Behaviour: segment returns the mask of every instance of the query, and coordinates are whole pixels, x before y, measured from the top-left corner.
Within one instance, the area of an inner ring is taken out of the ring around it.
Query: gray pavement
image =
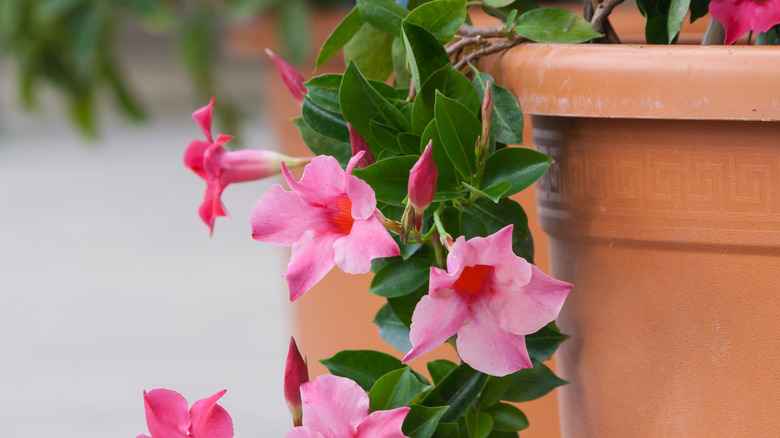
[[[51,93],[44,95],[42,111],[31,116],[18,111],[12,69],[0,57],[0,89],[0,438],[85,438],[134,437],[146,431],[141,390],[164,387],[180,391],[191,403],[224,388],[228,390],[221,403],[233,417],[237,437],[281,437],[291,427],[282,392],[282,377],[287,344],[292,328],[286,285],[280,277],[286,263],[286,250],[251,240],[248,215],[255,201],[274,180],[229,186],[222,199],[233,218],[218,218],[213,239],[196,214],[205,184],[182,165],[182,153],[191,139],[202,136],[189,113],[205,103],[195,101],[176,65],[160,40],[128,45],[125,55],[130,76],[154,112],[150,124],[131,125],[107,109],[102,120],[103,139],[86,145],[67,123]],[[248,147],[274,148],[274,133],[264,120],[258,65],[238,61],[226,64],[227,84],[241,97],[243,106],[251,111],[246,134]]]

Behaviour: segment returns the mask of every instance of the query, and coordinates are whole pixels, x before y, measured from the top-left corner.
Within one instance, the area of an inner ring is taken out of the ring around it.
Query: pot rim
[[[532,43],[518,46],[503,53],[483,58],[480,62],[480,69],[492,75],[498,83],[513,92],[526,114],[583,117],[709,120],[739,120],[780,121],[780,49],[772,46],[730,46],[607,44],[554,44]]]

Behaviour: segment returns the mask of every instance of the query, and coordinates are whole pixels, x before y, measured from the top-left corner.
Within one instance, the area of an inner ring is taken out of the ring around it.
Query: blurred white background
[[[233,417],[237,437],[282,437],[291,426],[282,393],[282,377],[291,327],[287,288],[280,276],[287,262],[286,250],[251,240],[248,216],[254,201],[277,179],[229,186],[222,199],[233,218],[218,218],[213,239],[196,213],[206,184],[182,165],[182,154],[190,141],[203,135],[189,114],[207,102],[196,102],[183,73],[163,41],[141,40],[128,45],[123,55],[129,78],[151,110],[153,119],[148,124],[132,125],[109,110],[102,115],[102,139],[88,144],[73,130],[52,92],[42,97],[43,110],[30,116],[18,109],[13,67],[0,63],[0,438],[81,438],[134,437],[147,432],[141,390],[163,387],[180,391],[190,403],[224,389],[229,390],[220,402]],[[246,61],[227,62],[222,81],[251,113],[245,125],[246,147],[275,148],[274,133],[265,121],[258,64]]]

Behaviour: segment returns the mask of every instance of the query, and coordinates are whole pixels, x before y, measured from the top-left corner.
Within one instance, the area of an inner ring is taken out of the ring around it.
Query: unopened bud
[[[410,171],[408,186],[409,202],[420,215],[432,202],[436,192],[436,186],[438,175],[438,171],[432,155],[432,139],[426,146],[424,152],[415,164]]]
[[[288,89],[294,98],[299,104],[303,104],[305,94],[307,94],[307,90],[304,84],[304,80],[302,76],[296,69],[273,53],[270,49],[266,48],[265,50],[267,54],[272,60],[284,84]]]
[[[294,338],[291,339],[285,368],[284,385],[284,393],[287,404],[293,418],[294,427],[298,427],[302,425],[302,403],[300,391],[300,386],[309,381],[307,365],[296,344]]]
[[[352,156],[356,156],[358,152],[363,151],[365,152],[362,158],[358,160],[357,167],[361,169],[365,168],[375,163],[375,159],[365,140],[350,123],[347,123],[349,133]]]

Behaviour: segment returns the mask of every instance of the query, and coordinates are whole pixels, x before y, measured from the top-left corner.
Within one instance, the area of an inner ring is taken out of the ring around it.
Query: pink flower
[[[462,360],[478,371],[497,376],[503,376],[532,366],[525,344],[525,335],[534,333],[556,318],[572,285],[551,278],[512,252],[512,225],[488,237],[476,237],[467,241],[461,236],[455,242],[447,258],[447,271],[432,266],[430,274],[429,293],[421,299],[413,313],[410,337],[413,347],[403,360],[407,362],[437,347],[457,333],[457,348]]]
[[[299,104],[303,104],[304,96],[307,92],[302,75],[292,66],[280,58],[267,47],[265,51],[272,60],[284,84],[288,89],[294,98]]]
[[[291,337],[285,369],[284,384],[284,393],[287,404],[293,418],[294,426],[301,426],[302,414],[302,404],[300,390],[300,386],[309,381],[307,365],[296,344],[294,338]]]
[[[328,374],[319,376],[315,381],[301,386],[303,405],[303,426],[293,428],[285,438],[408,438],[403,434],[401,427],[410,407],[403,407],[385,411],[376,411],[368,415],[370,399],[357,383],[349,379]]]
[[[375,159],[365,140],[350,123],[347,123],[348,130],[350,138],[350,143],[353,157],[361,151],[365,151],[363,157],[358,162],[358,166],[356,167],[363,169],[375,163]]]
[[[212,235],[215,219],[228,214],[221,201],[221,194],[229,184],[263,179],[280,173],[283,161],[288,167],[298,167],[310,162],[312,158],[294,158],[271,151],[252,149],[228,151],[222,146],[234,137],[220,134],[214,142],[211,132],[211,123],[214,99],[208,105],[194,112],[193,116],[203,131],[207,141],[199,140],[192,141],[184,153],[184,164],[208,183],[204,198],[199,209],[200,218],[209,226]]]
[[[144,400],[147,424],[151,437],[142,434],[136,438],[230,438],[234,437],[232,418],[216,401],[227,391],[223,390],[212,396],[195,402],[188,413],[187,408],[187,401],[177,392],[165,389],[156,389],[149,392],[144,391]]]
[[[709,4],[709,10],[712,16],[724,26],[726,33],[724,44],[731,44],[750,30],[759,33],[763,33],[767,31],[773,26],[780,23],[780,0],[712,0]]]
[[[408,188],[409,202],[421,216],[424,211],[432,202],[436,191],[436,184],[438,176],[438,172],[432,154],[432,139],[426,146],[423,153],[419,159],[411,169],[408,184]]]
[[[306,166],[300,182],[295,181],[286,166],[282,166],[283,175],[292,191],[286,191],[279,185],[274,185],[258,200],[251,213],[251,224],[254,239],[279,245],[292,246],[292,255],[284,276],[288,282],[291,300],[295,300],[319,281],[336,265],[344,272],[355,274],[369,272],[371,259],[399,255],[399,248],[375,216],[376,206],[375,194],[369,185],[351,174],[357,162],[364,155],[360,153],[349,160],[345,173],[335,158],[328,156],[317,156]]]

